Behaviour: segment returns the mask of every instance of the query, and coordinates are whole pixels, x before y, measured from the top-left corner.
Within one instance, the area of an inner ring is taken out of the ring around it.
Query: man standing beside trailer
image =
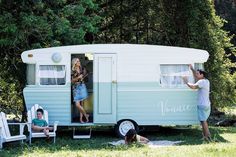
[[[184,82],[188,85],[187,86],[191,88],[192,89],[198,89],[198,104],[197,108],[198,114],[198,118],[201,124],[203,133],[203,139],[209,141],[211,141],[211,137],[210,132],[208,126],[207,120],[210,114],[210,108],[211,110],[209,95],[210,87],[210,83],[208,79],[206,77],[206,72],[202,70],[194,70],[192,66],[193,65],[190,65],[190,69],[191,69],[197,82],[194,84],[188,83],[187,77],[183,77]]]

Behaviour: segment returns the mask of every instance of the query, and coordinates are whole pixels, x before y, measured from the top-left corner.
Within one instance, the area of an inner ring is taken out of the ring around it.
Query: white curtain
[[[193,83],[193,75],[191,70],[190,70],[188,65],[179,65],[175,64],[177,65],[160,65],[161,75],[161,79],[160,81],[162,86],[169,87],[181,87],[185,86],[183,81],[182,76],[187,76],[189,82]]]
[[[204,66],[203,63],[195,63],[194,65],[194,69],[197,70],[199,69],[204,70]]]
[[[40,83],[42,85],[65,85],[65,75],[66,77],[65,70],[65,66],[63,65],[40,65],[39,71]]]

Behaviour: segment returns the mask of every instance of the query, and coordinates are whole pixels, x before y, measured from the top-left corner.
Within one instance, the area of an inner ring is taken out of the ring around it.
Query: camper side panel
[[[26,87],[23,92],[27,109],[28,111],[34,104],[38,104],[48,111],[49,119],[49,124],[53,124],[53,122],[58,121],[59,121],[59,125],[69,125],[71,124],[71,120],[70,101],[70,96],[71,98],[70,91],[66,88],[52,87],[44,88],[37,86],[39,87]]]
[[[117,73],[117,121],[124,119],[131,119],[135,121],[138,125],[178,125],[197,124],[197,92],[188,88],[187,86],[177,87],[170,88],[161,86],[160,81],[160,64],[168,63],[169,64],[188,64],[192,63],[181,60],[181,57],[176,57],[176,60],[168,60],[169,57],[161,56],[157,54],[153,53],[148,53],[148,55],[144,53],[135,53],[135,55],[128,53],[118,54]]]

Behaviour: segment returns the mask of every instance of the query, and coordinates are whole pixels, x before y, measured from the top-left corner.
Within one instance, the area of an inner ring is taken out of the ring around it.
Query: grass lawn
[[[53,157],[67,157],[74,156],[78,157],[82,156],[87,157],[130,157],[142,157],[146,156],[151,157],[155,156],[174,157],[194,157],[198,156],[203,157],[236,157],[236,127],[211,127],[210,130],[212,132],[213,138],[216,142],[208,143],[200,140],[201,136],[201,131],[199,127],[193,126],[194,127],[181,129],[175,128],[165,127],[155,131],[144,131],[139,134],[146,136],[151,140],[180,140],[185,142],[175,146],[152,148],[142,145],[135,144],[128,146],[118,146],[116,147],[108,145],[107,142],[108,142],[120,139],[116,138],[112,129],[106,128],[98,128],[93,131],[92,138],[83,140],[73,140],[71,136],[72,136],[72,131],[58,131],[58,135],[57,140],[55,145],[50,142],[48,142],[44,139],[34,139],[32,145],[25,144],[20,144],[16,142],[7,144],[6,143],[4,149],[0,153],[0,157],[7,156],[17,156],[38,157],[42,156]]]

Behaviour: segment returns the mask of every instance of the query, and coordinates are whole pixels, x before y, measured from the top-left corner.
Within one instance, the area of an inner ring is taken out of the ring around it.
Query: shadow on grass
[[[108,151],[117,150],[124,151],[134,146],[134,145],[128,146],[125,145],[121,146],[116,146],[116,147],[108,145],[108,142],[120,140],[121,139],[116,137],[112,128],[102,128],[92,131],[92,139],[86,139],[72,140],[72,130],[58,130],[58,132],[56,144],[52,144],[52,140],[48,143],[44,138],[34,139],[33,138],[32,145],[25,143],[20,145],[17,142],[5,144],[4,150],[0,151],[0,156],[18,156],[24,153],[32,153],[36,151],[42,152],[42,153],[46,152],[51,153],[59,151],[77,151],[84,150],[82,151],[97,150],[104,149]],[[156,131],[143,131],[139,133],[151,140],[161,140],[180,141],[184,141],[179,145],[199,145],[204,142],[200,140],[201,138],[201,131],[200,127],[181,128],[173,127],[162,127]],[[227,133],[236,133],[236,128],[231,128],[211,127],[210,130],[213,136],[213,140],[220,142],[229,142],[223,138],[220,134]],[[135,145],[137,147],[142,147],[142,145]]]
[[[151,140],[161,140],[180,141],[184,141],[179,145],[197,145],[201,144],[206,143],[205,141],[201,140],[202,136],[202,131],[200,127],[197,127],[195,126],[193,127],[180,128],[176,127],[161,127],[159,131],[160,132],[154,132],[152,133],[144,132],[143,135],[148,137]],[[235,133],[236,129],[226,128],[222,128],[210,127],[210,131],[212,135],[212,138],[214,142],[229,142],[223,138],[220,134],[225,133]]]

